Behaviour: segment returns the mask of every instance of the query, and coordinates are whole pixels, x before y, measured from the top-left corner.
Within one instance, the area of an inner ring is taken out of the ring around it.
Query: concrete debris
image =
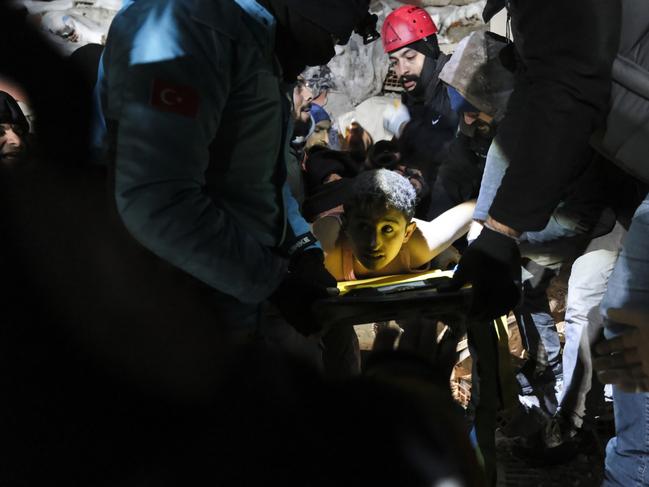
[[[339,47],[336,55],[329,64],[336,84],[335,92],[345,99],[338,101],[337,106],[355,107],[366,100],[381,93],[389,68],[388,56],[383,52],[381,40],[365,46],[360,37],[354,34],[347,46]],[[484,28],[481,14],[487,0],[470,1],[466,0],[432,0],[439,6],[426,6],[426,10],[431,16],[439,29],[438,39],[441,49],[445,52],[451,52],[458,41],[473,31]],[[387,15],[393,10],[404,4],[394,0],[375,0],[370,8],[379,18],[377,25],[379,31]],[[328,107],[335,119],[346,114],[337,110],[332,107]],[[376,140],[381,140],[381,134],[370,132]]]
[[[12,0],[14,4],[26,8],[44,33],[63,54],[69,54],[89,43],[103,44],[113,17],[122,5],[123,0]],[[337,54],[328,65],[331,72],[330,84],[336,102],[327,107],[335,120],[367,100],[381,93],[389,68],[388,57],[384,54],[380,40],[366,46],[358,35],[354,34],[347,46],[337,46]],[[438,37],[442,50],[449,53],[457,41],[472,31],[483,27],[481,16],[486,0],[425,0],[421,3],[431,15],[439,29]],[[377,26],[379,30],[386,16],[394,9],[404,5],[396,0],[372,0],[371,9],[379,18]],[[380,126],[370,131],[377,141],[385,137]]]
[[[70,54],[80,47],[91,43],[104,44],[108,30],[113,18],[121,6],[123,0],[56,0],[50,1],[24,0],[12,0],[15,5],[24,7],[48,39],[64,54]]]

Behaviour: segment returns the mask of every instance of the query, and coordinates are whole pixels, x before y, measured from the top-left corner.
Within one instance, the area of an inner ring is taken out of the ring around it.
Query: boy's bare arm
[[[475,200],[471,200],[448,210],[430,222],[414,219],[417,227],[407,245],[410,252],[411,265],[414,269],[427,263],[467,232],[472,221],[473,212],[475,207]]]

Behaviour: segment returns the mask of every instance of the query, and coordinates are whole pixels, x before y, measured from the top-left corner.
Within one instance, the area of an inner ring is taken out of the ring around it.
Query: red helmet
[[[390,53],[416,41],[437,33],[438,29],[428,13],[423,9],[419,7],[405,5],[399,8],[390,13],[385,20],[382,29],[381,36],[385,53]]]

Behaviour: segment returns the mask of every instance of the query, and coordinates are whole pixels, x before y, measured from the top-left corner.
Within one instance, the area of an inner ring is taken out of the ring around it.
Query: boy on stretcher
[[[474,201],[462,203],[429,222],[413,218],[416,202],[415,190],[409,181],[398,173],[384,169],[362,172],[355,178],[352,196],[344,203],[344,213],[340,218],[341,225],[331,225],[333,217],[326,217],[329,221],[315,222],[314,232],[321,242],[326,256],[325,267],[339,281],[345,281],[396,274],[410,273],[425,270],[432,260],[468,231],[472,219]]]

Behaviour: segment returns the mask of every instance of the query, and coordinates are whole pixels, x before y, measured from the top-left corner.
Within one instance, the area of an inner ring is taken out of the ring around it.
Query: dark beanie
[[[0,123],[5,123],[14,124],[20,126],[25,132],[29,132],[29,124],[27,120],[15,99],[10,95],[4,91],[0,91]]]
[[[448,92],[451,109],[459,113],[470,112],[475,113],[482,111],[476,107],[469,102],[463,95],[454,88],[450,86],[447,86],[447,92]]]
[[[406,46],[411,49],[415,50],[421,53],[430,58],[437,59],[441,53],[436,35],[432,35],[422,39],[418,40]]]

